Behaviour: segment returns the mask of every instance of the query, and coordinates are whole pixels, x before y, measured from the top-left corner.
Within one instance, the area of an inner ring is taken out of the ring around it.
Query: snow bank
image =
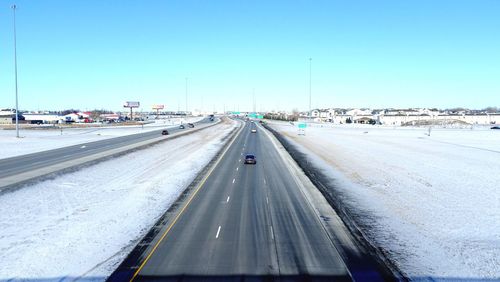
[[[3,150],[0,150],[0,158],[5,158],[68,146],[107,139],[115,137],[151,131],[183,123],[200,121],[204,117],[191,117],[189,118],[180,118],[164,120],[158,120],[154,123],[146,124],[143,126],[139,125],[127,126],[110,126],[77,128],[63,128],[63,130],[53,128],[47,129],[32,129],[20,130],[20,138],[15,138],[15,130],[0,130],[0,146]]]
[[[500,279],[500,131],[491,130],[449,129],[432,130],[430,136],[426,135],[428,129],[364,127],[307,127],[305,136],[297,136],[298,129],[290,124],[275,123],[271,125],[311,158],[312,162],[330,176],[337,194],[356,216],[375,244],[382,247],[403,271],[413,278],[454,279]]]
[[[0,196],[0,280],[19,279],[38,279],[71,280],[75,277],[85,277],[102,281],[113,271],[140,239],[166,210],[223,145],[222,141],[235,126],[235,122],[225,122],[212,128],[161,143],[150,148],[138,151],[67,174]]]

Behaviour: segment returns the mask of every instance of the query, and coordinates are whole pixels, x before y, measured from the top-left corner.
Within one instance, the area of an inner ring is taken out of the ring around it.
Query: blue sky
[[[100,0],[62,1],[50,0],[38,1],[18,0],[17,7],[18,65],[20,108],[29,110],[78,108],[82,110],[100,108],[119,110],[124,101],[140,101],[143,108],[148,109],[153,104],[164,104],[170,110],[185,109],[185,78],[188,77],[188,105],[190,110],[199,109],[251,110],[254,88],[258,110],[291,109],[308,110],[309,84],[309,58],[312,57],[312,107],[436,107],[443,108],[461,106],[475,108],[500,105],[500,0],[339,1],[120,1]],[[14,107],[13,42],[11,2],[0,0],[0,108]]]

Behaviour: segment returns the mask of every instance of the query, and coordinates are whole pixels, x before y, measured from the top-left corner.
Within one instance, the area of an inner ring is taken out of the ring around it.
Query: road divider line
[[[234,184],[235,183],[235,179],[233,179],[232,183]]]
[[[273,241],[274,239],[274,234],[272,224],[270,227],[271,237]]]
[[[217,233],[215,238],[217,239],[219,237],[220,229],[221,231],[221,226],[219,226],[218,229]]]
[[[229,202],[230,198],[230,196],[228,196],[226,202]]]
[[[267,196],[266,197],[266,203],[269,204],[269,200]]]

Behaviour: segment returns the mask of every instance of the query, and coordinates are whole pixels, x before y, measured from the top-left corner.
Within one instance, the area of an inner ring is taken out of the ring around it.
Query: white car
[[[258,131],[256,129],[252,129],[251,132],[252,133],[256,133]]]

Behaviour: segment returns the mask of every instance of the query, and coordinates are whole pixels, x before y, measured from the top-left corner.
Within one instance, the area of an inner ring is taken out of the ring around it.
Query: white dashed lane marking
[[[221,230],[221,226],[219,226],[218,229],[216,236],[216,240],[219,236],[220,230]]]

